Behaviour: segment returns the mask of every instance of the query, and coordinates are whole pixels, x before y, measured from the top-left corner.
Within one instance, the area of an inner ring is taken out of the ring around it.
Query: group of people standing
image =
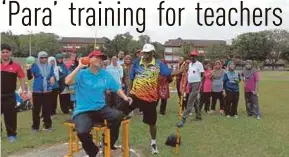
[[[185,123],[186,119],[194,107],[196,114],[196,120],[202,120],[201,116],[201,112],[203,108],[205,113],[211,114],[216,112],[216,106],[218,99],[220,106],[219,113],[229,118],[233,117],[238,118],[238,109],[240,85],[239,84],[242,80],[244,83],[245,99],[247,115],[250,116],[255,116],[259,121],[261,119],[261,115],[258,102],[259,92],[259,72],[254,68],[252,60],[245,61],[245,66],[244,70],[240,72],[236,71],[236,66],[233,60],[227,60],[224,65],[219,59],[213,62],[206,60],[202,63],[197,60],[196,59],[199,54],[196,50],[190,54],[191,60],[186,61],[182,58],[180,58],[178,67],[186,66],[186,70],[177,77],[177,87],[179,98],[182,97],[183,113],[181,121],[177,123],[177,126],[182,127]]]
[[[205,112],[210,113],[216,110],[216,101],[220,100],[220,112],[225,114],[228,118],[232,116],[237,117],[237,107],[239,99],[239,82],[243,79],[245,84],[247,111],[249,116],[255,115],[260,118],[260,112],[258,106],[258,72],[253,70],[251,61],[247,61],[245,70],[240,74],[235,71],[235,65],[233,61],[228,62],[226,70],[222,69],[222,65],[220,61],[215,61],[213,68],[209,62],[202,63],[197,60],[198,52],[194,50],[190,55],[190,60],[186,61],[181,58],[177,69],[173,69],[168,67],[164,60],[159,60],[154,57],[155,47],[150,44],[145,44],[142,49],[137,52],[137,58],[132,61],[132,57],[121,52],[117,56],[113,56],[109,63],[107,56],[100,51],[96,50],[90,53],[88,56],[90,60],[88,65],[83,65],[81,54],[73,54],[68,62],[64,65],[62,53],[49,57],[47,53],[43,51],[38,53],[37,62],[27,67],[27,79],[33,79],[33,90],[32,94],[33,102],[33,107],[32,111],[33,123],[32,128],[33,132],[38,132],[40,127],[40,119],[43,118],[44,125],[43,131],[52,131],[52,122],[51,117],[56,113],[57,99],[59,94],[61,110],[65,113],[72,112],[72,118],[74,121],[78,137],[82,143],[83,148],[89,157],[94,157],[99,153],[99,148],[93,141],[90,131],[94,123],[107,120],[111,135],[111,147],[112,151],[118,151],[114,144],[118,139],[119,129],[122,119],[136,109],[143,115],[143,122],[149,126],[149,131],[151,138],[150,146],[154,155],[158,153],[156,138],[157,128],[157,106],[159,101],[161,101],[160,114],[165,116],[167,101],[169,98],[169,85],[175,76],[177,77],[177,84],[178,94],[183,102],[183,113],[181,122],[176,125],[183,126],[188,116],[194,107],[196,114],[196,120],[202,120],[201,113],[203,104],[205,104]],[[1,108],[3,112],[8,136],[10,141],[16,141],[16,114],[11,114],[15,101],[16,79],[19,78],[24,95],[26,91],[24,84],[25,75],[23,70],[20,65],[11,60],[11,48],[6,44],[1,45],[1,73],[2,77],[1,84],[1,98],[2,104]],[[209,103],[212,95],[213,103]],[[7,82],[11,82],[9,87]]]

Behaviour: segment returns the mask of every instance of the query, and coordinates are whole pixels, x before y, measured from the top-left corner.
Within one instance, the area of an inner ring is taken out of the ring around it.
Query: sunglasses
[[[39,57],[42,59],[47,59],[49,57]]]

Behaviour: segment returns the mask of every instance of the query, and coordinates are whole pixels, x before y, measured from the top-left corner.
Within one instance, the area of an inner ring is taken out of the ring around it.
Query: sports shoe
[[[16,141],[16,136],[8,136],[9,143],[10,142],[12,143]]]
[[[156,144],[152,144],[151,146],[152,150],[152,154],[158,154],[159,152],[157,148],[157,145]]]
[[[192,116],[194,114],[190,113],[189,112],[189,116]]]
[[[51,128],[44,128],[41,130],[49,132],[53,131],[53,129]]]
[[[228,119],[232,117],[229,115],[227,115],[226,118],[228,118]]]
[[[234,119],[235,117],[236,119],[240,117],[238,115],[234,115]]]
[[[256,118],[258,119],[256,120],[261,120],[261,116],[258,115]]]
[[[39,132],[40,131],[36,129],[32,129],[32,133],[34,134]]]
[[[176,127],[183,127],[185,123],[186,120],[183,118],[179,121],[181,122],[177,122]]]

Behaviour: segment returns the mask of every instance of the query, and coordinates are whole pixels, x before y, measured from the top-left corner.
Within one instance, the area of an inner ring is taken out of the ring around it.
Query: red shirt
[[[10,94],[15,92],[17,85],[17,77],[20,78],[25,78],[25,74],[21,66],[17,63],[11,60],[8,64],[4,64],[1,60],[1,94]]]

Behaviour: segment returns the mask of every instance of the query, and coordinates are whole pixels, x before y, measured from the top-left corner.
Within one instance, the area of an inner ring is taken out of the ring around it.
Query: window
[[[173,49],[171,48],[165,48],[165,52],[168,53],[172,53],[173,51]]]

